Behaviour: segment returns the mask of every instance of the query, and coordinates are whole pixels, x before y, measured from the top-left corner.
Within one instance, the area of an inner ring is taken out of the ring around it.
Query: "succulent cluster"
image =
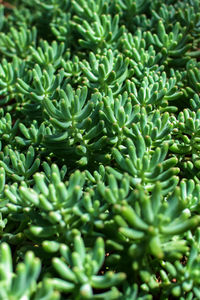
[[[96,299],[107,300],[200,299],[200,2],[196,0],[163,1],[159,0],[15,0],[0,5],[0,211],[0,300],[73,300]]]

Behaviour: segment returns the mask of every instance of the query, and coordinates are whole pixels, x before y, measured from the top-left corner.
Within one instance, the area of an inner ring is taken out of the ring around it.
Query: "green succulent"
[[[0,300],[75,300],[88,299],[151,300],[200,299],[199,281],[200,165],[200,49],[200,4],[198,0],[163,1],[137,0],[7,0],[0,3],[0,205]]]

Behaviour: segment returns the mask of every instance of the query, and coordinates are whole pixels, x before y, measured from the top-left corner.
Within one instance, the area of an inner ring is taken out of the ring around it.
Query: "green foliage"
[[[67,292],[72,292],[72,297],[75,299],[79,297],[79,296],[83,299],[99,299],[103,298],[116,299],[119,297],[119,292],[114,286],[118,284],[126,278],[125,273],[116,273],[109,271],[102,275],[97,275],[102,266],[104,261],[105,255],[104,243],[102,238],[97,238],[93,249],[88,252],[81,237],[77,233],[74,239],[74,251],[70,253],[70,249],[65,245],[61,245],[60,250],[61,254],[64,259],[64,261],[58,258],[53,258],[53,265],[56,270],[59,274],[62,279],[56,278],[52,279],[51,283],[56,289]],[[109,288],[112,287],[112,289],[106,292],[93,295],[93,289],[107,289]],[[70,268],[66,265],[68,264]]]
[[[117,53],[115,56],[114,53],[110,48],[109,50],[105,50],[105,54],[100,56],[95,56],[93,52],[90,52],[89,57],[89,61],[83,60],[80,64],[83,73],[86,77],[86,82],[83,82],[93,90],[98,88],[102,92],[108,93],[109,88],[114,92],[112,93],[118,94],[122,90],[122,86],[125,80],[134,73],[128,69],[129,63],[130,60],[128,58],[124,59],[122,55]]]
[[[14,27],[11,27],[9,34],[1,33],[0,38],[1,42],[0,43],[0,52],[6,56],[10,57],[17,56],[20,58],[27,58],[29,54],[29,47],[31,46],[35,47],[36,46],[37,32],[36,28],[34,26],[31,31],[25,27],[20,27],[18,32]]]
[[[40,164],[40,160],[39,158],[35,158],[35,152],[33,147],[31,145],[27,150],[26,155],[17,151],[14,151],[6,146],[1,153],[1,159],[0,164],[4,169],[5,170],[7,175],[16,181],[27,180],[38,170]]]
[[[73,25],[81,35],[85,39],[79,39],[80,45],[84,48],[88,48],[96,52],[100,52],[102,48],[104,49],[112,47],[113,49],[117,49],[117,43],[119,39],[122,35],[125,29],[124,26],[119,28],[119,15],[117,15],[112,19],[110,15],[104,15],[104,14],[99,17],[95,12],[93,15],[93,21],[91,24],[85,20],[83,21],[78,17],[74,18],[74,22],[72,22]]]
[[[41,268],[41,264],[38,258],[36,258],[32,252],[27,252],[24,259],[24,263],[18,263],[15,274],[13,274],[13,267],[12,260],[11,251],[9,247],[6,243],[2,243],[0,250],[0,258],[1,280],[1,284],[0,295],[1,299],[9,299],[15,297],[16,299],[20,299],[23,297],[29,298],[33,293],[36,288],[36,282],[38,278]]]
[[[199,263],[200,249],[200,213],[200,62],[200,5],[198,0],[165,1],[125,0],[47,0],[2,1],[0,8],[0,226],[0,300],[63,300],[102,299],[137,300],[200,299]]]
[[[17,78],[25,78],[30,77],[25,72],[25,62],[18,58],[18,57],[14,56],[12,61],[10,62],[5,59],[2,60],[2,63],[0,67],[0,84],[1,90],[0,95],[2,96],[3,95],[1,102],[4,103],[9,101],[15,98],[21,98],[21,96],[18,92],[17,87],[16,89]]]

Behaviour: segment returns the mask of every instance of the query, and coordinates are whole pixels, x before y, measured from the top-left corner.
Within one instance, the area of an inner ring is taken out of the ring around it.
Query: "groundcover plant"
[[[72,300],[99,299],[103,300],[200,299],[200,60],[200,0],[71,0],[20,0],[16,1],[0,1],[0,232],[0,300]]]

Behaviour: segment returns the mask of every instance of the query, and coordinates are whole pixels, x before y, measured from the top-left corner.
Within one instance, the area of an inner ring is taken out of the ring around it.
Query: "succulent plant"
[[[127,0],[47,0],[0,1],[0,228],[0,300],[61,300],[106,299],[135,300],[200,299],[199,263],[200,247],[200,213],[200,61],[200,5],[198,0],[163,1]]]

